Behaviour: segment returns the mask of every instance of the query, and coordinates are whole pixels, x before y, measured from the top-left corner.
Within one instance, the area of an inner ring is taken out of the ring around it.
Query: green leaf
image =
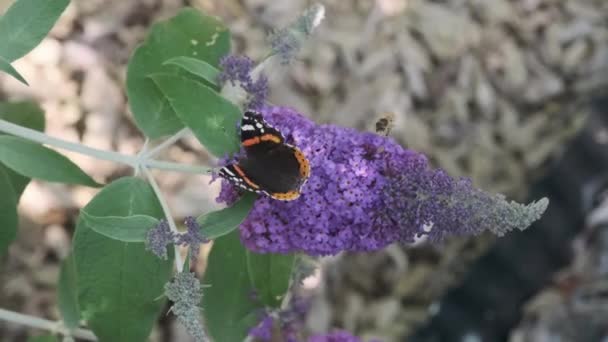
[[[64,325],[69,329],[74,329],[79,326],[80,316],[80,308],[78,302],[77,282],[75,264],[72,253],[62,262],[61,267],[57,291],[57,299],[59,310],[63,319]]]
[[[215,341],[242,341],[247,334],[249,329],[256,324],[258,318],[256,314],[258,307],[250,297],[253,286],[247,271],[246,251],[240,242],[238,231],[233,232],[220,238],[215,241],[209,256],[208,265],[204,277],[204,283],[211,285],[205,291],[202,303],[202,310],[205,317],[206,325],[211,335]]]
[[[7,73],[24,84],[29,85],[22,75],[19,74],[15,68],[11,65],[9,61],[0,56],[0,70],[1,70]]]
[[[152,228],[158,224],[159,220],[153,217],[146,215],[134,215],[125,217],[113,216],[105,216],[101,217],[88,214],[85,210],[81,210],[80,216],[82,221],[95,231],[107,237],[124,242],[145,242],[148,230]]]
[[[39,131],[44,131],[45,125],[44,113],[37,104],[29,101],[17,101],[15,102],[0,102],[0,119],[5,120],[18,125]]]
[[[230,153],[235,153],[239,151],[240,145],[237,132],[237,123],[241,118],[241,112],[234,104],[220,96],[217,92],[199,82],[180,76],[165,74],[158,74],[151,77],[169,102],[170,106],[174,109],[176,114],[186,126],[190,128],[198,140],[214,155],[220,157]]]
[[[51,335],[40,335],[42,336],[30,337],[27,340],[27,342],[59,342],[59,341],[58,337]]]
[[[100,186],[77,166],[66,157],[55,151],[33,142],[17,137],[5,135],[0,137],[0,161],[15,172],[28,177],[40,179],[52,182],[58,182],[84,185],[94,187]]]
[[[127,342],[145,341],[164,305],[164,301],[157,299],[164,294],[164,284],[168,282],[172,275],[172,264],[173,254],[171,249],[168,260],[162,260],[146,250],[143,243],[128,243],[108,238],[94,231],[83,219],[79,219],[74,237],[73,251],[77,274],[78,300],[81,310],[81,314],[100,341]],[[137,178],[125,177],[112,182],[97,194],[84,209],[88,214],[101,217],[108,216],[126,217],[136,215],[147,215],[158,218],[162,217],[162,210],[159,202],[149,184]]]
[[[194,75],[199,77],[213,85],[219,86],[217,78],[220,73],[218,69],[206,62],[195,58],[184,56],[172,58],[163,63],[165,65],[173,65],[177,66]]]
[[[221,236],[228,234],[234,230],[240,225],[250,212],[257,197],[254,193],[247,192],[235,203],[230,207],[226,208],[202,215],[197,218],[197,222],[202,228],[201,233],[208,239],[215,239]]]
[[[18,125],[39,131],[44,131],[45,125],[45,120],[43,111],[34,102],[0,102],[0,119],[2,119]],[[29,178],[21,175],[6,167],[0,162],[0,168],[8,173],[18,198],[20,197],[30,180]],[[1,132],[0,136],[4,134]]]
[[[30,179],[19,174],[8,168],[0,162],[0,203],[0,255],[4,254],[11,242],[15,239],[18,226],[18,218],[16,206],[19,199]],[[41,131],[44,130],[44,115],[37,105],[30,102],[16,102],[6,103],[0,102],[0,119],[2,119],[22,126]],[[0,137],[5,136],[1,132]]]
[[[148,76],[159,73],[169,73],[173,74],[184,73],[177,66],[162,64],[173,57],[187,56],[207,62],[214,67],[218,67],[219,59],[230,51],[230,34],[223,24],[215,17],[207,16],[193,9],[184,9],[172,19],[153,25],[151,32],[145,42],[137,48],[128,65],[127,76],[127,92],[131,109],[137,126],[150,138],[158,138],[162,136],[172,134],[183,128],[183,124],[176,115],[166,99]]]
[[[295,259],[294,255],[270,254],[257,254],[247,250],[247,265],[250,278],[262,303],[268,306],[277,308],[280,307],[281,302],[288,289]]]
[[[18,226],[17,201],[17,195],[10,181],[8,174],[0,168],[0,246],[0,255],[3,255],[6,251],[11,242],[15,239]]]
[[[0,19],[0,55],[11,62],[21,57],[30,51],[39,44],[42,39],[46,36],[69,3],[69,0],[17,0]]]

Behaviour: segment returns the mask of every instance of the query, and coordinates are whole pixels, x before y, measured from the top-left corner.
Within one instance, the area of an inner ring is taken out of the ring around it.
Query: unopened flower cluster
[[[199,305],[202,298],[202,294],[201,285],[194,273],[188,272],[179,272],[173,280],[165,285],[165,294],[173,303],[171,310],[192,337],[198,342],[203,342],[208,341],[208,339],[200,319],[200,310]]]
[[[282,132],[287,142],[299,147],[311,162],[311,174],[298,199],[293,201],[277,201],[264,196],[258,199],[249,215],[240,227],[241,239],[248,249],[257,252],[287,253],[300,251],[313,255],[331,255],[344,251],[371,251],[380,249],[393,242],[410,243],[423,236],[435,242],[449,235],[469,235],[489,230],[500,235],[514,229],[524,229],[541,216],[549,202],[545,199],[526,205],[506,201],[503,196],[490,194],[474,188],[470,180],[463,178],[453,178],[441,170],[431,168],[426,157],[420,153],[403,148],[390,138],[333,125],[318,125],[291,109],[282,107],[267,107],[262,110],[265,120]],[[235,198],[235,189],[224,179],[218,201],[230,204]]]
[[[146,239],[146,249],[150,251],[160,258],[167,260],[167,245],[174,244],[189,247],[191,258],[194,259],[198,256],[200,248],[200,244],[210,242],[202,235],[200,226],[193,217],[187,217],[184,222],[187,228],[186,232],[180,233],[176,233],[172,231],[168,223],[165,219],[161,219],[157,225],[148,231]]]
[[[286,65],[293,61],[302,47],[304,43],[324,18],[325,14],[325,10],[322,5],[316,4],[309,8],[291,24],[284,28],[277,30],[269,36],[269,42],[273,53],[279,57],[281,64]]]

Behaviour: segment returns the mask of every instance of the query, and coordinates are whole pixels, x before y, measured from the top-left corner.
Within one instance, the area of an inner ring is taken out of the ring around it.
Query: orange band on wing
[[[255,137],[253,138],[252,138],[242,141],[242,145],[245,146],[245,147],[254,145],[259,143],[260,142],[260,138],[259,137]]]
[[[296,147],[295,152],[295,156],[298,162],[300,167],[299,169],[301,177],[305,179],[309,177],[310,173],[310,164],[308,160],[304,154],[298,149]]]
[[[271,198],[279,200],[288,201],[297,199],[300,195],[300,191],[288,191],[290,192],[282,193],[271,193],[269,194]]]
[[[244,172],[238,165],[234,165],[234,168],[244,181],[250,186],[255,189],[259,189],[259,186],[253,182],[246,176]]]
[[[259,143],[263,141],[268,141],[273,142],[279,144],[282,142],[281,138],[273,134],[265,134],[260,137],[256,137],[248,139],[242,141],[242,145],[246,147],[254,145]]]
[[[275,135],[271,134],[265,134],[261,136],[261,141],[271,141],[277,143],[281,143],[281,138]]]

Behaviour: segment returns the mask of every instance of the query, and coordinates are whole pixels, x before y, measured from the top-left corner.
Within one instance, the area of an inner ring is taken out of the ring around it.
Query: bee
[[[379,115],[379,117],[375,124],[375,129],[377,134],[385,136],[388,136],[394,125],[395,114],[392,112],[384,112]]]

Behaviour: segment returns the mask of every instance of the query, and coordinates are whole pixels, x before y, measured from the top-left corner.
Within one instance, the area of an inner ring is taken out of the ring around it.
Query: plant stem
[[[0,132],[11,134],[32,141],[62,149],[71,151],[99,159],[111,161],[127,165],[136,169],[140,165],[152,168],[160,169],[185,173],[202,174],[210,172],[212,168],[161,161],[146,158],[150,151],[147,152],[141,156],[132,156],[110,151],[101,150],[93,148],[80,144],[67,141],[49,136],[46,134],[11,123],[7,121],[0,119]]]
[[[142,167],[141,169],[143,173],[146,177],[151,185],[160,203],[164,214],[171,230],[176,234],[180,234],[180,233],[176,226],[170,211],[167,203],[155,179],[147,167]],[[179,248],[176,244],[174,247],[175,251],[175,265],[178,272],[182,272],[183,270],[184,261],[180,252]]]
[[[133,167],[137,167],[137,159],[133,157],[115,152],[111,151],[106,151],[93,148],[80,144],[70,142],[49,136],[46,134],[11,123],[0,119],[0,131],[43,144],[44,144],[90,156],[99,159],[112,161]]]
[[[188,128],[183,128],[183,129],[179,131],[158,145],[153,148],[142,154],[142,157],[146,158],[150,158],[153,157],[160,152],[169,146],[173,145],[176,142],[180,139],[186,136],[190,131]]]
[[[155,160],[143,160],[142,165],[150,168],[167,170],[174,171],[183,173],[202,174],[207,174],[211,172],[214,168],[192,165],[175,163]]]
[[[52,321],[36,317],[14,312],[0,308],[0,320],[19,324],[41,329],[48,330],[54,333],[60,333],[64,335],[92,341],[97,341],[97,339],[93,332],[85,329],[77,328],[71,331],[63,326],[62,322]]]

